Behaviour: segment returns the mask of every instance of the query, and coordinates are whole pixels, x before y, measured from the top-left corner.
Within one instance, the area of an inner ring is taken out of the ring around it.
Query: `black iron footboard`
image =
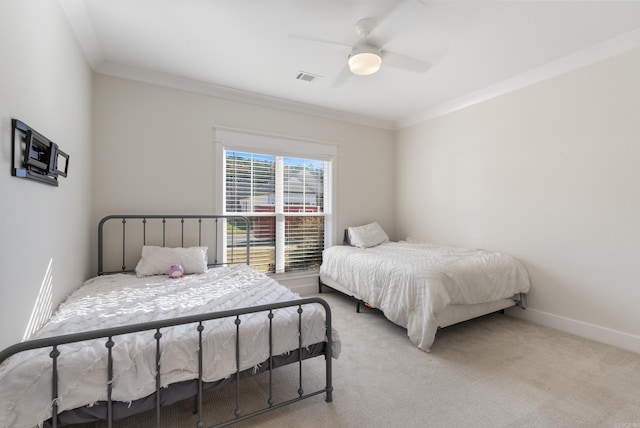
[[[110,428],[114,419],[113,405],[118,403],[112,401],[113,366],[118,363],[112,357],[113,348],[118,344],[118,336],[133,333],[148,331],[154,332],[154,337],[156,344],[155,359],[156,363],[155,418],[157,427],[161,426],[160,409],[162,405],[161,398],[161,380],[160,359],[163,330],[174,326],[192,324],[199,340],[198,359],[198,375],[195,394],[197,418],[197,427],[205,426],[202,409],[203,391],[205,383],[202,379],[204,364],[202,340],[203,332],[206,328],[205,321],[227,318],[233,318],[236,330],[235,335],[236,372],[231,376],[235,381],[235,412],[232,418],[210,427],[222,427],[293,403],[322,393],[326,394],[326,402],[332,402],[332,329],[331,310],[327,302],[322,299],[313,297],[291,301],[177,318],[66,335],[27,341],[12,346],[0,352],[0,364],[15,354],[29,350],[46,348],[50,350],[52,380],[51,391],[51,402],[52,418],[49,424],[54,428],[58,426],[58,388],[59,380],[57,366],[59,359],[64,357],[59,348],[60,345],[97,339],[104,339],[105,352],[107,356],[107,373],[105,373],[105,387],[108,398],[105,403],[106,413],[105,417]],[[242,327],[241,314],[265,313],[265,321],[269,326],[269,359],[263,363],[269,373],[268,386],[268,399],[263,408],[246,413],[242,411],[240,388],[240,378],[247,374],[240,371],[240,351],[243,346],[251,346],[251,343],[240,343],[240,331]],[[287,307],[297,307],[298,319],[298,349],[290,351],[297,356],[298,374],[297,397],[278,403],[273,403],[272,386],[272,370],[275,366],[274,361],[278,356],[273,355],[273,326],[274,310]],[[326,341],[324,345],[326,384],[324,388],[309,392],[304,391],[302,361],[309,355],[302,343],[302,322],[305,305],[318,304],[324,307],[326,323]]]

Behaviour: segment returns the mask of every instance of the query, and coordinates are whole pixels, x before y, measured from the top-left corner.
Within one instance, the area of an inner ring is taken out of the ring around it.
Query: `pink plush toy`
[[[168,277],[173,279],[180,278],[184,276],[184,271],[183,267],[179,264],[173,264],[175,265],[171,265],[167,272]]]

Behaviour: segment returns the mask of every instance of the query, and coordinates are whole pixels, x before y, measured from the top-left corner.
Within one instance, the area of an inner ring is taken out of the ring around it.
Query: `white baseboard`
[[[592,340],[634,352],[640,353],[640,337],[587,323],[567,318],[530,308],[523,310],[520,308],[512,308],[505,311],[508,315],[521,319],[569,333]]]

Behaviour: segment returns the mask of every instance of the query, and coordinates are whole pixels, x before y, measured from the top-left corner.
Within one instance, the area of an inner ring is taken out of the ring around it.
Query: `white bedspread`
[[[403,242],[389,242],[370,248],[357,248],[349,246],[335,246],[325,250],[319,278],[324,281],[331,280],[352,291],[356,297],[383,311],[386,317],[395,323],[407,328],[409,338],[419,348],[428,351],[433,342],[438,326],[435,316],[450,304],[473,304],[490,302],[511,297],[518,293],[526,293],[529,289],[528,275],[523,265],[513,257],[500,253],[427,244]]]
[[[63,303],[47,325],[36,334],[37,338],[244,307],[297,299],[299,296],[270,278],[245,265],[212,269],[201,275],[188,275],[180,279],[169,279],[163,276],[140,278],[125,274],[102,276],[89,280]],[[32,427],[51,416],[51,375],[49,351],[35,350],[12,356],[0,368],[0,427]],[[59,411],[70,409],[107,399],[105,340],[60,346],[59,373]],[[155,342],[152,332],[115,336],[113,400],[128,402],[155,393]],[[163,386],[176,382],[197,378],[197,334],[194,324],[162,330],[161,378]],[[236,371],[234,319],[204,322],[204,381],[213,381],[225,378]],[[252,368],[269,357],[267,313],[241,316],[240,339],[241,347],[240,370]],[[274,310],[274,355],[298,348],[297,307]],[[305,305],[303,315],[303,346],[323,341],[326,337],[323,308],[318,305]],[[334,358],[339,354],[339,338],[334,334]]]

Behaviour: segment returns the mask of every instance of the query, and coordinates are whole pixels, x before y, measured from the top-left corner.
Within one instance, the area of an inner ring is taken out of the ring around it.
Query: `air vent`
[[[309,82],[313,82],[318,79],[322,77],[322,76],[312,74],[307,72],[301,71],[300,71],[296,77],[297,81],[298,80]]]

